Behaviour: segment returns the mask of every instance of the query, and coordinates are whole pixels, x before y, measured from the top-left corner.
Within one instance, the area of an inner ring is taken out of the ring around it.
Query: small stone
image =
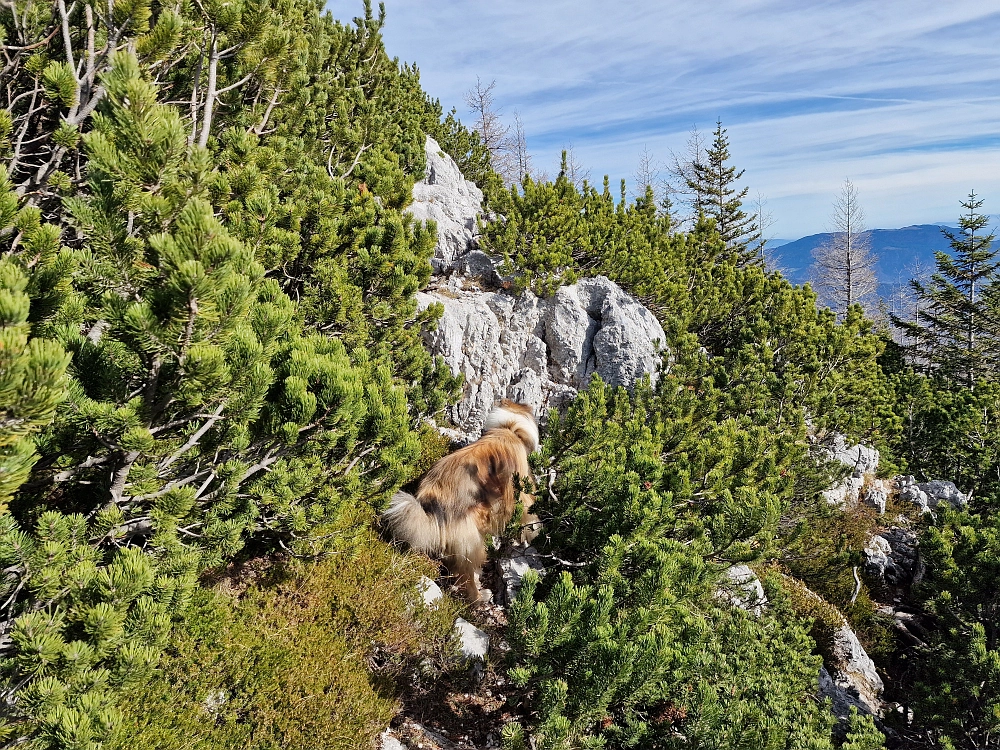
[[[435,606],[438,601],[442,599],[443,593],[441,589],[433,580],[426,576],[422,576],[418,583],[418,589],[421,593],[424,604],[428,607]]]
[[[723,575],[725,580],[720,582],[720,587],[717,594],[720,598],[734,606],[745,610],[756,616],[760,616],[767,601],[761,582],[750,568],[746,565],[733,565],[726,570]]]
[[[501,592],[504,596],[504,604],[509,605],[515,600],[521,587],[524,575],[530,570],[535,570],[540,576],[544,576],[545,570],[541,560],[535,548],[531,546],[525,547],[514,547],[507,556],[500,559],[499,563],[504,584],[504,588]]]
[[[208,694],[204,702],[205,709],[210,713],[216,713],[228,702],[229,696],[225,690],[219,689]]]
[[[461,654],[466,661],[485,660],[489,650],[490,642],[490,635],[462,618],[457,618],[454,629],[461,642]]]
[[[406,746],[390,733],[390,730],[386,729],[380,736],[380,750],[407,750]]]

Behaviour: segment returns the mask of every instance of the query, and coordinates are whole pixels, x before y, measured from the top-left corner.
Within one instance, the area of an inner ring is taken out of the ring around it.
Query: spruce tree
[[[755,262],[755,250],[750,244],[758,230],[758,217],[746,213],[743,209],[743,202],[749,191],[748,186],[740,188],[737,184],[746,172],[730,165],[729,139],[719,119],[712,143],[705,151],[703,160],[695,160],[690,166],[690,173],[686,176],[687,188],[694,193],[697,206],[709,217],[715,220],[717,229],[726,247],[726,252],[736,259],[741,266]]]
[[[997,271],[1000,265],[994,245],[995,234],[987,231],[989,217],[978,212],[984,203],[973,191],[961,205],[967,211],[960,216],[958,232],[941,229],[951,246],[951,253],[935,252],[937,270],[927,283],[914,279],[910,283],[920,304],[915,323],[893,318],[895,324],[903,329],[912,342],[909,348],[913,359],[944,375],[952,377],[969,389],[975,388],[977,380],[991,376],[996,368],[995,341],[991,335],[990,313],[987,302],[994,293]]]

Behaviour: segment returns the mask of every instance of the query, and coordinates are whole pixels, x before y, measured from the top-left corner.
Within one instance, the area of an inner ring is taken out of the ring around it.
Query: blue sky
[[[682,151],[692,125],[709,132],[719,116],[729,131],[734,164],[747,170],[744,179],[752,194],[763,193],[776,220],[771,235],[792,238],[827,230],[831,205],[846,177],[856,183],[872,228],[956,220],[960,201],[972,187],[986,199],[985,211],[1000,215],[1000,0],[871,0],[812,2],[808,0],[625,0],[387,0],[386,46],[391,54],[419,66],[425,90],[469,119],[461,97],[479,78],[496,82],[496,100],[507,116],[519,111],[536,166],[556,171],[560,149],[570,144],[595,179],[631,177],[643,148],[665,162],[672,151]],[[360,13],[361,0],[329,0],[327,7],[343,21]]]

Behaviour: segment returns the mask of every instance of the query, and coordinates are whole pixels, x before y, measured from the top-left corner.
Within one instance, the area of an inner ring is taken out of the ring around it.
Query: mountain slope
[[[878,258],[878,277],[883,284],[895,284],[904,282],[912,276],[915,264],[928,269],[933,266],[935,250],[948,250],[948,242],[941,232],[942,225],[925,224],[893,229],[875,229],[871,231],[872,249]],[[832,238],[833,233],[818,233],[781,245],[777,252],[779,266],[787,277],[797,283],[804,283],[810,280],[810,267],[812,263],[812,251]]]

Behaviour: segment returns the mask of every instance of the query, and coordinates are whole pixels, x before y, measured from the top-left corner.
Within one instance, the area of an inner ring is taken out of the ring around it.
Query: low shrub
[[[120,705],[126,717],[114,747],[201,750],[313,748],[353,750],[371,743],[395,714],[399,683],[414,670],[441,668],[453,647],[449,636],[455,607],[448,599],[432,610],[415,601],[419,576],[432,572],[429,563],[413,556],[405,556],[370,535],[355,554],[315,563],[287,562],[264,570],[226,578],[212,589],[198,589],[191,607],[175,627],[171,643],[153,678],[125,695]]]

